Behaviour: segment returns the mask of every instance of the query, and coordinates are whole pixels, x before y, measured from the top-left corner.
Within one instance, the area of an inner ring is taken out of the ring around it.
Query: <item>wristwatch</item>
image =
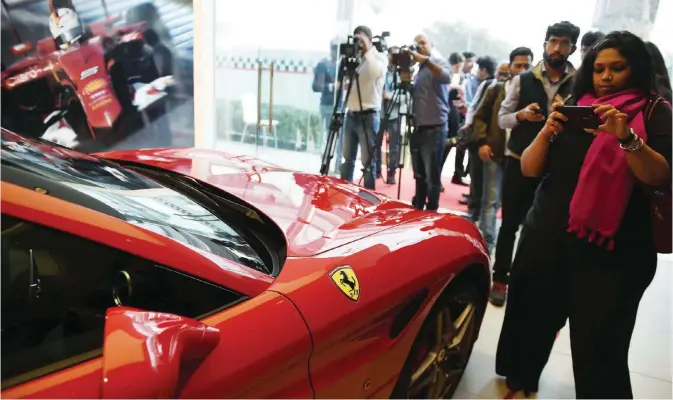
[[[632,128],[629,128],[629,134],[623,139],[618,139],[620,143],[620,145],[627,145],[637,139],[638,137],[635,133]]]
[[[629,136],[629,140],[624,143],[624,141],[620,140],[620,149],[630,152],[634,152],[640,149],[644,145],[644,141],[631,129],[630,131],[631,135]]]

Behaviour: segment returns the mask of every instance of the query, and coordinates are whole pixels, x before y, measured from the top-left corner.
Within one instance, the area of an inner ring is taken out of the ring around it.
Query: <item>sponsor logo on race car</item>
[[[102,89],[107,88],[108,84],[106,80],[101,78],[94,80],[90,82],[84,87],[83,94],[91,96]]]
[[[46,73],[52,70],[52,65],[47,65],[43,67],[35,66],[28,70],[18,74],[8,77],[4,83],[9,89],[17,85],[22,84],[40,77]]]
[[[97,73],[99,69],[98,66],[94,66],[94,67],[88,69],[81,72],[81,74],[80,79],[83,80]]]

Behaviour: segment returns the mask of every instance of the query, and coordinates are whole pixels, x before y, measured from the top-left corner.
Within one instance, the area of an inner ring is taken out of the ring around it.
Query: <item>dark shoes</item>
[[[388,184],[393,185],[397,183],[395,177],[395,171],[393,170],[388,170],[387,175],[386,184]]]
[[[494,282],[491,289],[490,294],[490,302],[495,306],[500,307],[504,305],[506,301],[507,293],[507,285],[503,283],[498,282]]]
[[[456,185],[463,186],[469,186],[469,184],[463,181],[462,177],[454,175],[451,181],[451,183]]]
[[[509,376],[506,379],[506,384],[511,394],[521,391],[527,399],[533,393],[538,392],[538,384],[525,383]]]

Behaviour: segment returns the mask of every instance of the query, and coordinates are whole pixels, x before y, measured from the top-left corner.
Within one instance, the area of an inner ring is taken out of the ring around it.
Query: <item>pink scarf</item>
[[[614,237],[621,223],[622,218],[629,201],[635,182],[635,177],[627,164],[624,151],[620,148],[618,139],[609,133],[599,132],[594,139],[587,153],[580,173],[579,180],[570,205],[569,232],[575,232],[579,238],[588,237],[588,241],[603,245],[612,251],[614,244]],[[647,100],[643,93],[633,88],[618,93],[597,98],[592,94],[582,95],[577,104],[581,106],[589,106],[593,104],[609,104],[628,115],[628,125],[642,140],[647,141],[643,113]]]

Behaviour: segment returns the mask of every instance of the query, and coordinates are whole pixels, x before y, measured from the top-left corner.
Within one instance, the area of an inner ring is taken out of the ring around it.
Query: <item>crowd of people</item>
[[[496,370],[512,390],[535,391],[559,330],[569,321],[577,397],[632,398],[627,355],[640,299],[655,275],[658,251],[657,230],[651,214],[652,192],[670,194],[672,137],[671,84],[664,61],[656,46],[629,32],[589,32],[580,37],[580,29],[566,20],[549,26],[545,34],[541,60],[535,62],[534,51],[523,46],[512,50],[508,60],[499,63],[495,58],[467,52],[440,56],[427,34],[416,35],[416,49],[407,51],[417,66],[413,80],[413,129],[409,142],[416,187],[412,205],[421,210],[437,210],[443,188],[440,177],[450,150],[456,151],[452,184],[465,185],[464,179],[469,173],[468,217],[478,224],[494,260],[490,299],[495,306],[507,305],[497,353]],[[380,142],[376,140],[383,112],[393,100],[391,83],[397,72],[389,56],[401,50],[397,47],[388,48],[388,58],[374,48],[370,29],[363,25],[354,30],[363,54],[348,102],[346,120],[337,152],[341,177],[352,182],[357,150],[372,164],[365,168],[364,186],[373,190],[382,166]],[[392,143],[400,143],[400,109],[395,108],[386,129]],[[386,182],[393,183],[399,153],[389,153]],[[576,68],[568,59],[578,48],[583,62]],[[319,90],[333,96],[333,83],[313,88]],[[496,230],[496,214],[502,209],[502,225]],[[515,254],[516,234],[522,229]],[[464,154],[468,154],[468,168],[464,168]],[[365,156],[373,148],[373,157]]]

